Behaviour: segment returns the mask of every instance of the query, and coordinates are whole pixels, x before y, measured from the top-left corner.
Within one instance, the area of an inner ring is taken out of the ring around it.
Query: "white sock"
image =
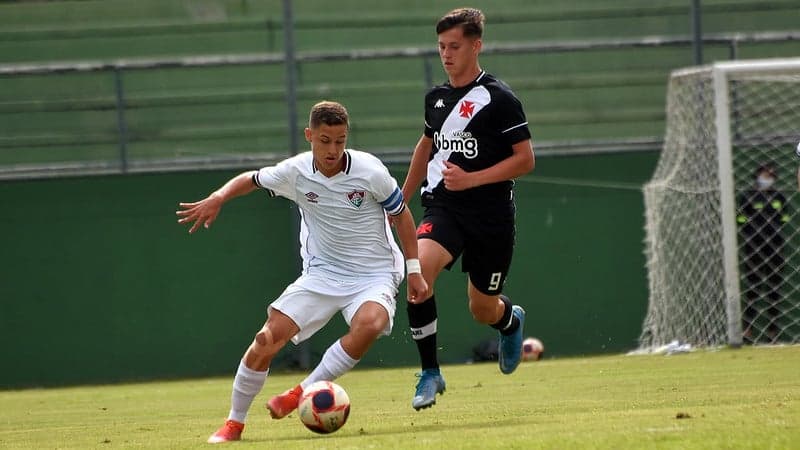
[[[231,408],[228,419],[243,423],[245,422],[249,408],[257,394],[261,391],[267,377],[269,370],[261,372],[253,370],[245,366],[244,361],[240,361],[233,383],[231,399]]]
[[[340,340],[338,340],[328,348],[324,354],[321,361],[307,378],[300,383],[301,387],[304,389],[311,384],[318,381],[332,381],[339,377],[354,367],[359,361],[349,356],[345,351],[341,345]]]

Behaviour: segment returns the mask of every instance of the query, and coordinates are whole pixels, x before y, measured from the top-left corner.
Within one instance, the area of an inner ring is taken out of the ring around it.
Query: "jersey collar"
[[[349,174],[351,169],[352,163],[352,157],[346,149],[344,152],[345,163],[343,168],[341,172],[346,173],[344,174]],[[312,173],[316,174],[318,170],[315,161],[312,156]]]
[[[465,85],[458,88],[453,87],[449,80],[447,81],[447,85],[454,89],[461,89],[471,87],[479,83],[482,78],[486,75],[486,71],[485,70],[481,70],[477,77],[469,83]]]

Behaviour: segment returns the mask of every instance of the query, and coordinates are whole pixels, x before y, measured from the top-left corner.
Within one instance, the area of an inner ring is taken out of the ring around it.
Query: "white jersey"
[[[385,214],[396,215],[403,211],[405,204],[396,181],[379,159],[368,153],[349,149],[344,152],[345,168],[329,179],[315,167],[312,152],[308,151],[287,159],[274,166],[261,168],[253,177],[256,185],[269,191],[270,195],[278,195],[293,201],[298,205],[301,217],[300,242],[304,274],[317,274],[344,280],[373,276],[390,275],[401,281],[404,271],[403,257],[395,241]]]

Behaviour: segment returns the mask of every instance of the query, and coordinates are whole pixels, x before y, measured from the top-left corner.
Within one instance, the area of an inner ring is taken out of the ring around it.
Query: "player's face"
[[[323,124],[317,128],[306,128],[305,133],[306,139],[310,142],[315,163],[317,168],[327,177],[332,177],[343,169],[344,161],[343,157],[347,135],[347,125],[329,125]]]
[[[444,69],[451,81],[460,79],[466,76],[471,78],[474,73],[478,68],[477,60],[482,44],[481,39],[465,37],[461,27],[454,27],[438,35],[438,43],[440,56]]]

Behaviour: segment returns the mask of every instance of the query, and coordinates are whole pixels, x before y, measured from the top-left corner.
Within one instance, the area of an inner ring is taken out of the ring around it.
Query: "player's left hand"
[[[447,189],[451,191],[460,191],[476,187],[472,179],[472,175],[453,163],[448,161],[444,161],[445,168],[442,172],[444,184]]]
[[[427,298],[428,284],[420,273],[413,273],[408,275],[407,280],[407,301],[410,303],[420,303]]]

